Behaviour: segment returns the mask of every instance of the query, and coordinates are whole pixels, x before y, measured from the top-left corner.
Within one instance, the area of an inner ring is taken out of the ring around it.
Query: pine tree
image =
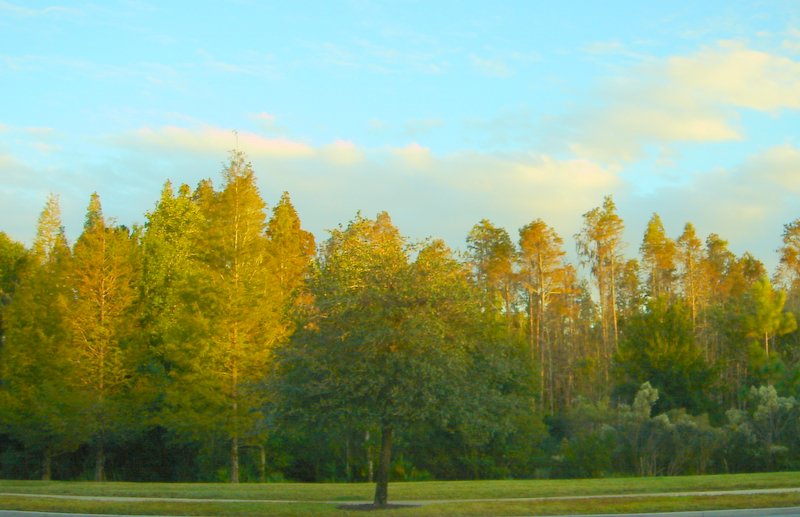
[[[168,360],[174,367],[166,396],[165,420],[168,426],[180,433],[196,437],[223,436],[230,446],[230,481],[236,483],[239,479],[239,453],[242,446],[261,439],[263,428],[262,410],[267,396],[262,387],[273,347],[286,336],[287,327],[279,297],[280,287],[273,281],[269,263],[265,205],[256,186],[254,171],[241,153],[233,152],[229,163],[223,171],[223,189],[216,193],[209,181],[202,182],[193,196],[202,218],[201,227],[195,238],[197,273],[184,292],[185,305],[177,325],[182,333],[169,345]]]
[[[467,238],[468,253],[474,269],[477,283],[485,289],[488,301],[492,307],[505,315],[510,327],[515,317],[515,274],[513,268],[515,260],[515,252],[513,244],[506,230],[495,226],[489,221],[485,219],[472,228]]]
[[[74,379],[82,396],[82,423],[95,451],[95,481],[105,480],[105,464],[106,446],[110,438],[120,431],[128,429],[137,419],[126,406],[134,370],[134,352],[128,345],[135,318],[133,312],[138,269],[135,263],[136,243],[126,228],[109,225],[103,215],[99,196],[95,192],[90,199],[83,231],[74,247],[68,282],[72,294],[66,305],[73,349],[70,354]]]
[[[654,213],[648,223],[640,249],[642,257],[642,268],[645,275],[648,294],[650,298],[672,297],[674,293],[674,284],[676,264],[676,243],[667,236],[659,215]]]
[[[274,208],[267,229],[267,260],[268,270],[272,276],[272,281],[278,288],[278,298],[283,306],[288,307],[297,291],[304,284],[309,267],[316,251],[313,234],[302,229],[299,217],[291,202],[289,194],[284,192],[279,202]]]
[[[550,411],[554,410],[553,383],[553,356],[552,341],[547,337],[553,333],[547,331],[546,317],[551,299],[557,294],[562,292],[563,285],[562,278],[565,273],[563,241],[553,228],[549,227],[540,218],[519,229],[519,243],[520,277],[528,298],[529,346],[532,362],[538,361],[540,377],[540,395],[543,406],[545,402],[545,387],[547,387]]]
[[[800,218],[794,221],[785,225],[782,237],[783,244],[779,250],[780,256],[779,271],[779,275],[788,288],[796,290],[800,281]]]
[[[611,197],[606,196],[602,206],[593,209],[583,215],[583,229],[575,236],[578,254],[589,267],[597,286],[599,295],[600,319],[602,334],[602,358],[601,371],[604,381],[608,383],[608,367],[612,355],[617,348],[619,337],[617,307],[617,287],[618,273],[622,263],[622,234],[624,227],[623,220],[616,214],[616,207]]]
[[[51,194],[39,219],[36,237],[27,263],[20,275],[20,282],[8,311],[8,339],[0,354],[0,375],[4,381],[0,393],[2,416],[7,431],[24,445],[27,450],[42,455],[41,478],[50,480],[53,458],[78,447],[85,438],[81,433],[77,394],[70,382],[71,378],[70,352],[65,304],[69,294],[66,277],[70,262],[70,253],[61,223],[58,198]]]
[[[9,237],[4,232],[0,232],[0,348],[2,347],[4,338],[4,312],[5,306],[11,302],[17,284],[19,279],[19,274],[25,264],[27,256],[27,251],[21,243],[16,242]]]
[[[786,299],[786,292],[782,290],[775,290],[765,274],[761,279],[753,284],[745,297],[745,308],[743,322],[743,326],[747,336],[763,347],[763,356],[767,361],[774,352],[774,341],[776,337],[792,332],[798,327],[794,315],[790,312],[785,312],[784,307]]]
[[[697,333],[698,315],[705,303],[702,293],[702,266],[704,257],[701,240],[697,236],[694,226],[690,223],[686,223],[683,232],[676,242],[677,252],[678,275],[681,293],[689,307],[692,320],[693,332]]]

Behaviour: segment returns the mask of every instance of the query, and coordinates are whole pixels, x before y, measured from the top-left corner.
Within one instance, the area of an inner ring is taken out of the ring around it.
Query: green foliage
[[[161,294],[155,301],[172,309],[164,323],[158,324],[164,317],[158,303],[151,309],[165,372],[164,401],[161,419],[168,428],[191,439],[209,440],[215,437],[225,439],[230,445],[230,481],[239,480],[239,451],[241,447],[262,444],[266,430],[263,409],[268,395],[262,387],[272,348],[287,338],[289,327],[283,312],[282,284],[275,280],[274,254],[267,236],[266,206],[256,186],[254,172],[241,153],[234,152],[223,174],[224,188],[216,193],[209,181],[201,183],[191,199],[186,188],[174,199],[166,188],[156,211],[151,215],[144,244],[152,242],[152,254],[144,264],[151,264],[153,274],[145,287]],[[299,223],[275,223],[274,228],[287,227],[280,238],[287,241],[290,232],[300,232]],[[297,285],[297,257],[295,263],[286,265],[285,271]],[[291,209],[287,198],[282,204],[284,212]]]
[[[741,331],[749,342],[749,363],[752,382],[768,382],[778,380],[769,373],[781,369],[778,365],[781,361],[780,350],[775,349],[776,338],[797,330],[797,324],[793,313],[784,311],[786,293],[782,290],[774,290],[767,276],[764,276],[753,284],[743,297],[743,302],[741,306]]]
[[[682,407],[693,413],[698,413],[709,409],[710,403],[705,396],[713,380],[712,371],[705,363],[702,352],[695,344],[690,311],[682,302],[668,303],[664,298],[650,301],[645,312],[635,316],[626,324],[624,337],[615,358],[615,376],[618,384],[617,391],[620,396],[629,400],[638,386],[645,382],[651,383],[661,394],[657,410],[661,412]]]
[[[7,307],[5,344],[0,350],[0,378],[4,379],[0,392],[0,420],[5,431],[25,446],[26,450],[39,456],[39,473],[44,480],[51,477],[51,461],[54,456],[76,449],[86,437],[82,432],[79,395],[73,383],[72,349],[69,345],[70,335],[65,302],[70,293],[67,278],[72,258],[61,225],[57,198],[51,196],[40,217],[36,237],[28,262],[19,273],[19,284],[14,294],[13,302]]]
[[[4,317],[5,307],[11,302],[18,280],[20,272],[24,265],[26,257],[26,250],[22,244],[14,241],[10,238],[4,232],[0,232],[0,347],[2,344],[6,326]]]
[[[471,229],[466,240],[469,259],[471,263],[477,284],[483,288],[486,298],[487,306],[504,312],[509,322],[513,317],[514,287],[514,274],[513,267],[515,255],[514,246],[508,233],[505,229],[494,226],[489,220],[483,219]]]
[[[71,293],[66,309],[71,345],[68,355],[74,387],[80,395],[81,430],[89,437],[95,451],[95,480],[105,480],[105,445],[114,435],[138,428],[139,420],[134,417],[134,399],[132,395],[135,384],[134,374],[138,353],[130,339],[136,319],[135,310],[135,287],[138,283],[137,242],[126,228],[109,225],[103,216],[99,197],[96,193],[91,196],[83,232],[74,246],[67,281]]]
[[[335,229],[319,251],[285,192],[269,213],[244,155],[234,151],[224,169],[219,191],[206,179],[195,190],[166,183],[143,228],[128,229],[104,218],[98,195],[91,197],[82,234],[71,250],[66,242],[55,195],[48,200],[30,251],[0,232],[0,467],[7,476],[104,478],[108,462],[111,478],[251,481],[263,479],[379,480],[376,500],[384,503],[389,472],[397,479],[556,476],[655,475],[800,467],[797,398],[800,394],[800,338],[794,314],[800,310],[796,222],[786,226],[775,288],[760,261],[746,253],[737,257],[716,233],[701,241],[690,222],[673,242],[656,214],[648,223],[638,259],[624,256],[623,223],[610,196],[586,214],[576,239],[580,258],[595,282],[593,289],[564,258],[560,236],[540,218],[521,228],[516,248],[507,231],[484,219],[470,230],[464,257],[456,256],[439,240],[409,244],[385,213]]]
[[[731,409],[726,414],[728,421],[726,428],[730,436],[727,457],[731,458],[732,466],[735,470],[750,471],[769,470],[785,468],[792,464],[797,464],[798,456],[796,431],[800,422],[800,406],[794,397],[780,397],[773,386],[753,386],[749,391],[746,410]]]
[[[334,230],[324,248],[309,289],[315,303],[303,314],[295,340],[278,351],[282,405],[288,412],[329,425],[366,427],[380,429],[385,454],[386,434],[418,425],[458,429],[466,439],[484,444],[492,432],[510,432],[499,428],[495,416],[502,413],[514,383],[508,372],[511,357],[488,364],[481,363],[494,357],[486,348],[492,344],[497,357],[514,351],[492,337],[497,324],[481,310],[480,293],[470,284],[468,271],[452,257],[448,249],[438,240],[423,246],[412,261],[411,251],[385,212],[373,220],[357,216],[347,227]],[[470,383],[471,374],[480,374],[485,383]],[[493,370],[490,378],[484,368]]]

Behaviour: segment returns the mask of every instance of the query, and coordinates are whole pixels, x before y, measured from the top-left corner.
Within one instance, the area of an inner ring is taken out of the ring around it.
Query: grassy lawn
[[[394,483],[389,488],[390,501],[441,501],[434,504],[381,511],[380,516],[515,515],[530,515],[699,510],[730,508],[800,506],[800,493],[682,497],[655,496],[635,499],[613,498],[574,500],[445,502],[454,499],[489,499],[555,497],[618,494],[734,490],[767,488],[800,487],[800,473],[769,473],[761,474],[579,480],[524,480]],[[374,487],[370,484],[311,484],[289,483],[227,485],[223,484],[122,483],[8,481],[0,481],[0,493],[13,494],[0,496],[0,508],[22,510],[174,515],[312,515],[323,514],[364,516],[364,512],[343,510],[322,501],[361,502],[370,501]],[[20,494],[41,494],[200,499],[239,499],[250,501],[230,502],[137,501],[96,501],[32,498]]]

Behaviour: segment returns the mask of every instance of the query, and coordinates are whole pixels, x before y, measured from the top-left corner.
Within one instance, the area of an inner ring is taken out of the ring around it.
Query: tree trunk
[[[618,349],[619,336],[618,325],[618,318],[616,304],[616,271],[614,258],[612,255],[611,266],[611,275],[610,279],[611,285],[610,287],[611,291],[611,298],[610,302],[612,314],[612,319],[614,335],[613,352],[609,355],[609,360]]]
[[[95,481],[100,482],[105,481],[105,457],[104,442],[101,437],[97,445],[95,457]]]
[[[372,453],[372,448],[370,444],[370,433],[368,429],[365,433],[366,453],[367,458],[368,478],[368,482],[370,483],[374,482],[374,467]]]
[[[260,456],[260,469],[259,478],[261,483],[266,483],[266,451],[264,445],[258,445]]]
[[[52,478],[52,453],[49,447],[46,447],[43,453],[42,476],[42,481],[50,481]]]
[[[351,443],[350,436],[349,432],[346,436],[345,447],[345,468],[346,480],[348,483],[352,482],[351,452]]]
[[[391,458],[392,436],[393,430],[391,426],[385,424],[382,426],[381,439],[381,448],[379,460],[377,480],[374,501],[374,505],[378,507],[386,507],[388,498],[388,490],[389,470]]]
[[[239,450],[238,437],[234,436],[231,441],[231,449],[230,453],[231,455],[230,459],[231,465],[231,483],[239,483]]]

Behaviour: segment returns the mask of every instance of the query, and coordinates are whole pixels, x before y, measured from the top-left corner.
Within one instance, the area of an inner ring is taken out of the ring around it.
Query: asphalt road
[[[659,513],[617,514],[595,514],[590,517],[800,517],[800,507],[793,508],[733,510],[699,511],[681,512]],[[132,516],[97,514],[83,514],[40,512],[0,510],[0,517],[143,517],[141,516]],[[170,517],[168,516],[146,516],[150,517]],[[571,516],[573,517],[588,517],[584,516]],[[569,516],[557,516],[561,517],[571,517]]]

